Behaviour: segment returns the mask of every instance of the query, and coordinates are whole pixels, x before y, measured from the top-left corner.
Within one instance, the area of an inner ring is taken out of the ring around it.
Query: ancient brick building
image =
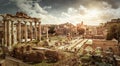
[[[106,29],[107,28],[112,24],[120,24],[120,18],[116,19],[112,19],[105,24]]]
[[[69,33],[73,34],[72,35],[75,33],[76,33],[76,28],[73,24],[66,22],[68,23],[61,24],[56,26],[55,29],[55,33],[59,35],[67,35]]]

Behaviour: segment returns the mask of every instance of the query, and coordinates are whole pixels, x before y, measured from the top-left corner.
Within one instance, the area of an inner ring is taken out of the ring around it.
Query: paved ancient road
[[[77,39],[79,38],[73,40],[72,39],[71,44],[69,44],[62,46],[58,47],[58,49],[62,49],[63,50],[68,49],[68,51],[70,51],[74,52],[75,48],[78,49],[79,49],[90,39]]]
[[[82,39],[82,41],[78,42],[72,49],[71,47],[71,51],[74,52],[76,48],[77,49],[79,49],[89,40],[87,39]]]
[[[70,43],[72,44],[67,47],[69,50],[73,48],[79,43],[83,41],[83,39],[77,39],[74,43]]]
[[[58,49],[60,49],[65,50],[66,48],[70,49],[74,46],[79,42],[83,40],[81,39],[77,39],[79,38],[72,40],[71,39],[70,44],[62,45],[64,46],[59,46]]]

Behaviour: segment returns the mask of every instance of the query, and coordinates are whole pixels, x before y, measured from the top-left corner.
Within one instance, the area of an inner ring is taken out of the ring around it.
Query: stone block
[[[0,62],[0,66],[5,66],[5,60],[1,60]]]

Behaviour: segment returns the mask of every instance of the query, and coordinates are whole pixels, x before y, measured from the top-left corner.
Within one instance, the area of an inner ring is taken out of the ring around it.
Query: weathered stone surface
[[[28,62],[35,63],[39,63],[43,61],[44,59],[44,54],[40,52],[32,51],[34,52],[26,53],[23,61]]]
[[[47,57],[48,62],[57,62],[63,58],[64,58],[64,55],[56,51],[47,50],[45,53],[46,59]]]
[[[11,56],[21,60],[25,62],[34,63],[39,63],[43,61],[44,59],[44,53],[39,51],[32,50],[30,45],[29,45],[25,47],[23,46],[19,47],[15,47],[12,52],[12,55]]]

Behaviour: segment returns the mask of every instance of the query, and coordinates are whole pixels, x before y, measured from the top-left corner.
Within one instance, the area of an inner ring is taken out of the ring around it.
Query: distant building
[[[105,25],[106,28],[110,26],[111,24],[115,24],[120,23],[120,18],[116,19],[111,19],[111,21],[108,21]]]
[[[120,18],[116,18],[118,19],[112,19],[109,21],[107,21],[107,24],[106,22],[104,26],[106,29],[106,35],[107,33],[107,32],[110,26],[114,24],[120,24]]]
[[[55,28],[55,33],[59,35],[67,35],[69,33],[73,35],[75,32],[76,34],[76,28],[73,24],[69,23],[65,23],[63,24],[57,25]]]
[[[92,26],[88,25],[86,26],[86,30],[85,34],[86,38],[101,39],[104,39],[106,35],[106,27],[105,29],[104,24],[100,24],[99,26]]]
[[[77,28],[82,28],[86,29],[86,25],[84,25],[83,20],[82,22],[77,24]]]
[[[91,25],[87,26],[89,25],[86,26],[85,37],[88,38],[93,38],[93,36],[97,34],[97,31],[96,26],[89,26]]]

